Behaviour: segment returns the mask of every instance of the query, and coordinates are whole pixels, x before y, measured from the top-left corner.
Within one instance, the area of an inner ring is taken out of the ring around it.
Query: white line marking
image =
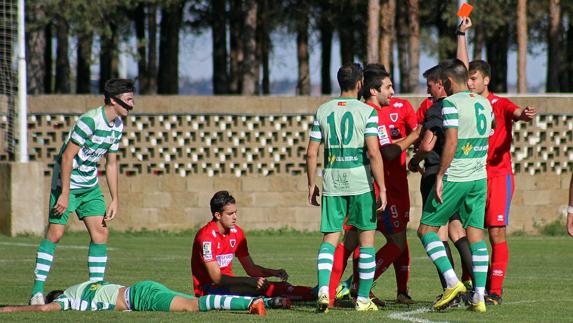
[[[0,242],[0,245],[10,246],[27,247],[33,247],[37,248],[40,244],[21,243],[13,242]],[[89,246],[69,245],[58,245],[57,249],[87,249],[90,247]],[[116,248],[112,248],[108,247],[107,250],[117,250]]]
[[[392,319],[411,322],[422,323],[448,323],[448,321],[434,321],[426,319],[418,318],[412,316],[416,315],[431,312],[432,310],[428,308],[422,308],[411,311],[405,312],[392,313],[388,317]]]

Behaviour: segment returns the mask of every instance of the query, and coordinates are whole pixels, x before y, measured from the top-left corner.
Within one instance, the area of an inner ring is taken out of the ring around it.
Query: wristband
[[[459,36],[465,36],[466,34],[466,33],[459,30],[456,30],[456,35]]]
[[[568,214],[569,214],[573,213],[573,206],[568,206],[567,210]]]

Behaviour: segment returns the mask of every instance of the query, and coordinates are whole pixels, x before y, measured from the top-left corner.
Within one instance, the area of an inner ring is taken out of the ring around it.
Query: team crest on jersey
[[[396,102],[392,105],[397,108],[401,108],[404,104],[400,102]]]
[[[235,247],[236,243],[236,239],[230,239],[230,245],[231,247]]]
[[[345,101],[340,101],[339,103],[338,101],[338,106],[346,106],[347,104],[347,102]]]
[[[203,242],[203,259],[207,261],[212,260],[212,247],[211,242],[210,242],[206,241],[208,242]]]
[[[392,122],[397,122],[398,118],[398,113],[390,113],[390,115],[389,115]]]

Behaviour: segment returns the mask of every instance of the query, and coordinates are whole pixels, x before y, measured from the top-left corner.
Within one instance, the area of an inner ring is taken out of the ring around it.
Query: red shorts
[[[406,230],[409,219],[409,213],[410,205],[409,196],[399,198],[395,198],[389,194],[387,196],[387,206],[383,213],[378,215],[377,222],[377,230],[384,234],[392,234],[401,232]],[[347,219],[346,217],[344,224],[344,230],[347,231],[353,229],[354,227],[346,223]]]
[[[514,192],[514,176],[511,174],[491,177],[487,177],[487,194],[485,218],[485,227],[495,227],[506,226],[508,225],[511,200]]]

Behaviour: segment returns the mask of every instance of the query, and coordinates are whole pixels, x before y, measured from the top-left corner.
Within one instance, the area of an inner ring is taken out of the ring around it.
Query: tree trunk
[[[378,63],[380,60],[380,52],[379,48],[380,36],[380,0],[368,0],[368,21],[367,44],[367,63]]]
[[[148,36],[147,62],[148,80],[148,94],[156,94],[157,92],[157,52],[157,4],[153,3],[148,5],[148,13],[147,17],[148,27]]]
[[[410,92],[410,74],[409,72],[410,66],[408,58],[409,52],[408,48],[409,46],[409,27],[407,19],[408,11],[407,3],[402,2],[398,2],[397,9],[397,19],[396,23],[398,51],[398,59],[400,79],[400,93],[405,93]]]
[[[145,5],[144,3],[139,3],[136,8],[133,16],[134,20],[136,34],[137,44],[137,61],[138,69],[139,89],[139,93],[144,94],[149,94],[149,76],[147,59],[146,46],[147,48],[146,34],[145,36],[146,31],[145,24],[146,20]]]
[[[258,27],[259,30],[257,31],[259,35],[257,42],[257,44],[260,50],[259,55],[258,61],[260,66],[262,66],[262,92],[265,96],[270,94],[270,52],[272,47],[271,44],[270,34],[269,13],[269,0],[260,0],[261,5],[260,12]]]
[[[244,56],[244,45],[241,38],[244,27],[242,0],[231,0],[230,25],[230,74],[229,91],[233,94],[238,94],[242,92],[242,87],[241,66]]]
[[[53,74],[53,69],[52,46],[52,24],[49,23],[45,28],[45,36],[46,40],[45,44],[44,57],[45,70],[44,75],[44,93],[49,94],[53,93],[53,80],[52,82]]]
[[[491,34],[493,35],[486,44],[487,54],[487,60],[492,68],[491,79],[489,87],[493,92],[506,93],[507,91],[507,67],[509,44],[509,25],[500,26],[500,27]]]
[[[91,64],[91,58],[93,38],[93,33],[86,33],[78,37],[77,57],[76,74],[76,93],[81,94],[86,94],[91,92],[91,72],[90,68]]]
[[[245,15],[243,35],[244,51],[244,57],[242,65],[242,95],[254,95],[256,90],[256,85],[255,83],[256,79],[255,75],[256,65],[256,37],[257,15],[257,0],[245,0]]]
[[[44,92],[45,66],[45,55],[44,51],[46,46],[45,26],[39,26],[41,20],[45,19],[45,11],[36,3],[27,5],[29,9],[26,13],[26,23],[29,30],[26,34],[26,47],[27,69],[27,86],[28,94],[41,94]]]
[[[566,36],[566,47],[565,56],[564,60],[566,63],[563,69],[562,78],[562,82],[563,82],[561,90],[564,92],[573,92],[573,21],[570,19],[573,18],[573,12],[569,11],[568,14],[568,26]]]
[[[440,9],[435,11],[437,24],[436,24],[438,31],[438,40],[439,60],[440,62],[449,59],[456,57],[457,49],[455,45],[457,42],[455,34],[455,25],[453,26],[449,25],[448,22],[441,17],[442,13],[448,10],[449,5],[448,1],[440,1],[438,7]]]
[[[409,78],[408,92],[413,93],[417,92],[419,85],[419,72],[420,50],[420,21],[419,0],[408,0],[408,20],[409,26],[408,49],[409,71],[408,80]]]
[[[391,64],[393,49],[393,40],[395,23],[396,9],[396,0],[382,0],[382,4],[380,13],[381,17],[381,22],[380,20],[382,30],[380,40],[380,64],[381,62],[390,73],[391,71]]]
[[[320,19],[319,27],[320,31],[321,53],[321,94],[326,95],[330,95],[332,92],[331,77],[330,72],[331,62],[332,46],[333,30],[333,26],[329,19],[330,18],[325,10],[325,8],[321,8]]]
[[[309,18],[309,7],[306,5],[304,0],[297,3],[297,31],[297,50],[298,72],[298,78],[296,91],[297,95],[310,95],[311,89],[310,76],[308,40]]]
[[[555,92],[559,91],[559,67],[560,69],[559,50],[560,46],[559,41],[559,35],[560,29],[559,29],[561,18],[560,0],[549,0],[549,19],[548,42],[547,78],[546,89],[547,92]]]
[[[68,52],[69,48],[69,27],[66,21],[61,18],[57,18],[57,37],[56,62],[55,89],[56,93],[64,93],[66,94],[71,92],[70,71],[70,65]]]
[[[158,94],[177,94],[179,90],[178,64],[179,48],[179,33],[182,21],[183,9],[183,5],[182,1],[172,1],[163,6],[161,12],[160,35],[159,61],[158,76]]]
[[[527,78],[526,74],[527,54],[527,45],[528,41],[527,26],[527,0],[518,0],[517,7],[517,38],[518,46],[517,69],[517,92],[522,94],[527,92]]]
[[[352,3],[348,0],[341,0],[342,4],[339,4],[341,10],[337,14],[338,19],[337,30],[338,30],[339,38],[341,61],[342,65],[346,65],[354,62],[354,34],[353,36],[354,29],[348,27],[348,21],[351,21],[351,17],[353,13]]]
[[[227,42],[226,37],[226,0],[213,0],[211,4],[212,40],[213,52],[213,93],[217,95],[225,94],[229,93],[227,69],[227,50],[226,46]]]
[[[117,32],[117,28],[113,23],[110,27],[110,33],[102,34],[100,38],[100,62],[99,85],[99,92],[104,93],[105,83],[110,79],[118,76],[118,67],[117,46],[118,40]]]

